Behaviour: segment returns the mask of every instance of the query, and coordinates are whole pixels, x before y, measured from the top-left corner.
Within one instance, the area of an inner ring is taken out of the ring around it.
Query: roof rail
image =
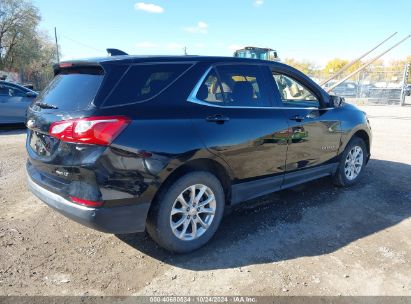
[[[121,50],[113,48],[107,48],[107,52],[109,56],[127,55],[128,55],[127,53]]]

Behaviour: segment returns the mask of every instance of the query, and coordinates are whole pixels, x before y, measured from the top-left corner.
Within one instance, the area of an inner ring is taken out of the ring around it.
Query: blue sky
[[[278,51],[280,58],[292,57],[301,60],[310,60],[322,66],[327,60],[337,57],[351,59],[360,55],[394,32],[398,32],[397,37],[376,52],[375,56],[397,40],[411,33],[411,0],[347,0],[343,1],[307,0],[202,0],[147,0],[141,1],[119,0],[115,1],[101,0],[34,0],[34,4],[39,7],[43,19],[40,28],[52,34],[56,26],[63,59],[99,56],[105,55],[105,49],[109,47],[119,48],[131,54],[182,54],[184,45],[190,54],[231,56],[236,47],[251,45],[274,48]],[[411,39],[384,57],[386,61],[411,55]]]

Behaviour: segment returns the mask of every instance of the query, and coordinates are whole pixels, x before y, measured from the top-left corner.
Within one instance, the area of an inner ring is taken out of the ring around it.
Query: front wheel
[[[206,244],[212,237],[215,233],[222,219],[225,203],[224,192],[220,182],[215,176],[207,172],[192,172],[181,177],[162,192],[150,211],[147,223],[147,230],[152,239],[162,247],[170,251],[182,253],[189,252],[197,249]]]
[[[364,142],[361,138],[357,137],[353,137],[347,145],[343,153],[337,170],[333,177],[334,183],[338,186],[344,187],[353,185],[359,179],[363,172],[364,167],[366,163],[367,157],[367,150],[366,146]]]

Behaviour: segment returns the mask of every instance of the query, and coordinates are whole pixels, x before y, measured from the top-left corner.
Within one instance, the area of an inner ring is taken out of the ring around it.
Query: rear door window
[[[200,100],[205,101],[210,103],[214,103],[222,105],[224,104],[223,91],[222,86],[220,82],[216,73],[215,69],[212,69],[207,76],[205,80],[201,85],[198,90],[196,97]]]
[[[246,107],[270,107],[270,100],[266,93],[264,74],[259,66],[255,65],[222,65],[210,71],[204,82],[200,87],[197,93],[197,99],[208,102],[225,106]]]
[[[192,64],[143,64],[131,66],[114,89],[113,93],[108,97],[104,103],[104,106],[112,106],[145,101],[154,97],[160,93],[170,85],[189,68]]]
[[[43,102],[54,106],[61,110],[82,110],[87,108],[92,104],[104,77],[102,69],[92,69],[88,68],[86,69],[72,69],[62,70],[40,94],[37,98],[36,102]]]

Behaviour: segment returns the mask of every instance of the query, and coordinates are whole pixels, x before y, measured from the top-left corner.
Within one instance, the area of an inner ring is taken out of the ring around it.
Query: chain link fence
[[[402,105],[407,104],[411,105],[411,89],[410,66],[409,64],[402,68],[383,67],[369,67],[365,69],[336,87],[332,89],[331,94],[345,97],[348,102],[360,104],[391,105]],[[330,76],[322,72],[309,76],[318,83],[321,84]],[[331,87],[346,76],[343,74],[322,86],[326,89]]]

